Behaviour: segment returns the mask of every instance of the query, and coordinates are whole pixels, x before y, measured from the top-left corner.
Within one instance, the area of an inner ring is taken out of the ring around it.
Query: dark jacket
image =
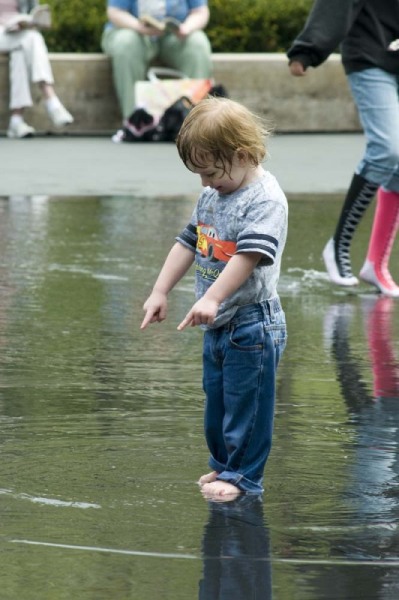
[[[316,67],[326,60],[331,53],[340,49],[342,57],[342,62],[346,73],[377,67],[394,74],[399,74],[399,50],[388,49],[391,43],[399,39],[399,0],[316,0],[306,22],[304,28],[295,40],[287,53],[290,62],[295,61],[301,62],[305,68],[311,66]]]

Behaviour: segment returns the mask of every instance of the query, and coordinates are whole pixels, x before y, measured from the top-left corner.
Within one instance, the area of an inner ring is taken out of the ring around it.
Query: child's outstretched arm
[[[146,313],[140,328],[145,329],[148,324],[165,320],[167,313],[167,296],[176,284],[186,273],[194,261],[194,253],[177,241],[169,253],[153,288],[152,292],[144,304],[143,308]]]
[[[194,326],[203,324],[208,325],[212,325],[216,317],[220,305],[223,301],[237,290],[248,278],[258,263],[262,256],[260,253],[249,252],[251,253],[240,253],[233,256],[217,279],[209,288],[202,298],[196,302],[178,327],[180,331],[189,325]]]

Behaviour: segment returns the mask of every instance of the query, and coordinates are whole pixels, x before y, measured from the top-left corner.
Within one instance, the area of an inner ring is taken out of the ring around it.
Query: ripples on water
[[[398,512],[398,410],[399,394],[398,303],[378,296],[367,286],[349,292],[329,285],[319,255],[335,220],[338,206],[335,199],[293,198],[290,203],[290,230],[279,290],[288,319],[289,341],[279,372],[274,446],[266,471],[264,499],[242,498],[228,504],[206,503],[196,488],[197,477],[206,470],[207,455],[202,434],[203,398],[201,387],[201,331],[176,332],[176,326],[193,302],[193,277],[190,273],[171,295],[169,321],[139,333],[143,303],[175,235],[190,217],[194,199],[86,198],[16,197],[0,201],[0,380],[1,468],[0,501],[2,521],[0,580],[4,600],[69,599],[220,599],[305,600],[366,598],[388,600],[399,597]],[[355,241],[353,263],[359,268],[366,246],[370,222],[366,219]]]

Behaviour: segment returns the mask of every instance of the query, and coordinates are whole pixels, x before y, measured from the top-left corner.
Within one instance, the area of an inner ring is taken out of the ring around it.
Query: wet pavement
[[[0,197],[0,517],[0,597],[5,600],[70,600],[170,600],[396,600],[399,596],[399,460],[399,302],[379,296],[366,284],[350,291],[330,286],[319,255],[339,211],[341,197],[313,187],[308,195],[289,192],[290,229],[282,271],[280,293],[287,316],[289,339],[278,375],[274,446],[265,471],[265,493],[261,498],[243,497],[229,503],[211,503],[202,497],[195,481],[208,467],[202,428],[203,396],[201,385],[201,332],[195,329],[178,333],[175,328],[193,301],[193,273],[188,274],[171,295],[168,321],[140,333],[142,305],[174,236],[190,217],[196,190],[188,187],[185,193],[141,193],[126,193],[82,194],[83,173],[55,193],[23,195],[24,180],[17,194]],[[372,212],[362,222],[353,247],[353,268],[359,270],[366,250]],[[161,149],[169,158],[157,163],[156,180],[173,180],[168,149]],[[102,172],[95,183],[93,166],[88,161],[86,171],[93,190],[108,178]],[[344,171],[337,164],[337,186],[343,185]],[[2,179],[3,189],[12,189],[11,177]],[[311,167],[312,177],[321,179],[321,170]],[[76,156],[96,140],[86,140]],[[393,262],[393,275],[399,280],[399,267]],[[45,180],[32,178],[32,189]]]
[[[99,137],[46,136],[25,140],[10,140],[0,137],[0,195],[20,194],[85,195],[111,195],[130,194],[147,197],[186,194],[197,194],[200,189],[198,177],[187,171],[178,157],[174,144],[113,144],[109,138]],[[356,164],[362,155],[364,140],[362,134],[306,135],[288,134],[271,137],[269,141],[269,159],[266,165],[276,176],[287,193],[342,193],[346,190]]]

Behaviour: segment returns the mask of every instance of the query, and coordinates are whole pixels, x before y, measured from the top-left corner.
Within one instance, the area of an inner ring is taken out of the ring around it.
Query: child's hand
[[[216,317],[218,311],[219,305],[216,301],[207,299],[205,296],[197,301],[177,328],[181,332],[186,326],[208,325],[212,325]]]
[[[167,296],[159,292],[153,291],[152,293],[146,301],[143,306],[143,308],[146,312],[146,314],[141,325],[140,329],[145,329],[150,323],[161,322],[166,319],[167,311]]]

